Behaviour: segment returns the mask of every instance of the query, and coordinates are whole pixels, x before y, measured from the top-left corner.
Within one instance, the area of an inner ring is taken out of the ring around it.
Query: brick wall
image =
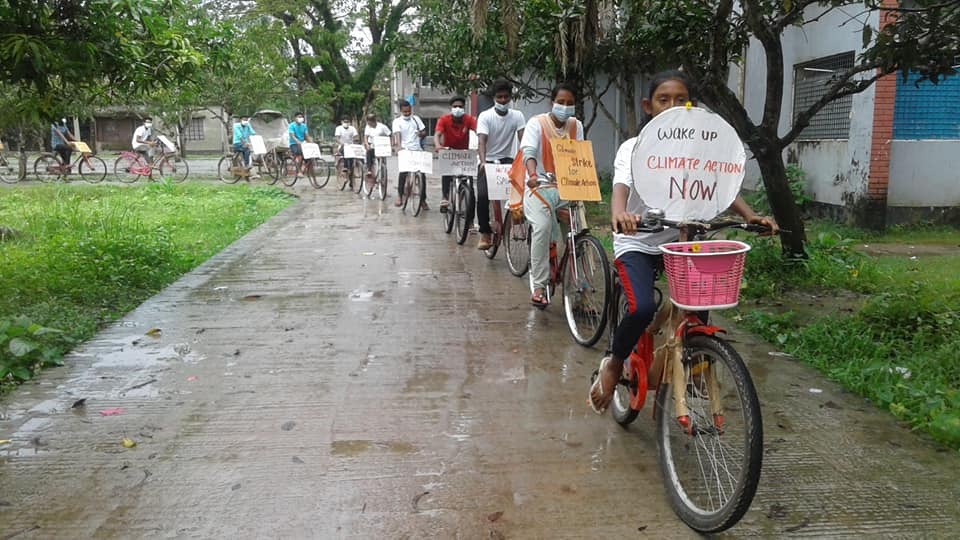
[[[893,138],[894,114],[897,86],[896,73],[880,78],[875,84],[875,96],[868,185],[868,209],[867,224],[880,228],[884,227],[889,182],[891,142]],[[881,13],[881,28],[892,22],[893,12]],[[884,0],[883,7],[897,7],[897,0]]]

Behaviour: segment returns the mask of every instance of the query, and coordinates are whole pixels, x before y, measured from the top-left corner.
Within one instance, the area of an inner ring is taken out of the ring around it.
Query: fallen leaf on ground
[[[157,338],[161,336],[162,332],[163,331],[159,328],[152,328],[144,334],[150,337]]]
[[[498,511],[488,515],[487,518],[490,522],[496,522],[505,513],[502,511]]]
[[[0,445],[7,444],[11,443],[13,441],[9,439],[3,439],[1,440],[0,441]]]
[[[126,448],[134,448],[137,444],[134,440],[127,438],[123,438],[122,441],[122,445]]]
[[[252,300],[256,300],[262,298],[262,295],[258,294],[250,294],[243,297],[242,300],[250,301]]]
[[[72,408],[77,409],[75,408],[80,408],[85,406],[86,398],[82,398],[74,402],[71,407]]]
[[[289,421],[282,424],[281,429],[284,431],[290,431],[295,427],[296,423],[297,422],[291,421]]]
[[[111,408],[102,410],[98,413],[102,416],[113,416],[120,415],[124,413],[124,408]]]

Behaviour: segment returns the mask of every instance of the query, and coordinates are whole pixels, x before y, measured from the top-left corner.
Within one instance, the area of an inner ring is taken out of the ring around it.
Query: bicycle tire
[[[279,181],[282,169],[282,161],[279,157],[274,149],[261,157],[263,167],[261,170],[261,176],[267,177],[267,185],[274,185]],[[263,173],[265,169],[265,175]]]
[[[659,384],[655,416],[660,469],[671,506],[680,519],[694,530],[708,534],[723,531],[737,523],[747,511],[755,495],[761,472],[763,449],[763,433],[759,401],[749,373],[740,356],[728,343],[715,336],[696,335],[685,338],[683,354],[683,378],[687,387],[684,398],[690,409],[691,429],[690,433],[679,424],[674,411],[674,399],[671,385],[666,382]],[[709,402],[711,393],[705,373],[712,374],[725,399],[729,401],[731,390],[736,390],[737,403],[727,402],[719,427],[709,411],[704,409],[703,402]],[[688,483],[680,470],[685,457],[691,461],[694,474],[705,475],[708,468],[713,469],[711,478],[704,478],[701,486],[693,479]],[[737,446],[715,455],[705,463],[701,455],[723,449],[724,443],[738,440]],[[725,494],[711,492],[714,487],[719,491],[729,483],[729,497],[718,506],[712,499]],[[718,366],[724,366],[730,374],[729,380],[719,381]],[[710,508],[702,508],[700,502],[694,502],[695,496],[698,500],[705,497]],[[736,435],[738,413],[743,431],[741,436]],[[739,459],[726,459],[739,450],[739,445],[743,446]],[[707,493],[693,493],[695,487]],[[715,467],[721,460],[723,466]]]
[[[335,170],[337,174],[337,178],[340,180],[340,191],[344,191],[348,183],[349,183],[351,171],[348,170],[346,166],[346,160],[343,158],[339,158],[336,162],[335,166]]]
[[[475,196],[472,188],[468,183],[464,182],[457,191],[457,205],[455,217],[456,240],[458,245],[463,245],[469,236],[470,228],[473,222],[475,210]]]
[[[50,154],[41,154],[34,162],[33,168],[34,174],[40,182],[52,182],[64,177],[60,162],[57,158]]]
[[[0,155],[0,182],[10,184],[15,184],[20,180],[19,167],[19,162],[18,160],[16,169],[1,153]]]
[[[502,230],[504,246],[506,249],[506,256],[509,270],[514,277],[522,278],[527,272],[529,268],[530,256],[530,242],[529,227],[525,220],[520,224],[514,223],[512,214],[509,211],[504,214]]]
[[[322,189],[328,184],[331,176],[331,163],[321,159],[311,159],[306,161],[308,161],[307,176],[312,186],[316,189]]]
[[[225,155],[219,160],[217,168],[218,172],[218,177],[221,182],[228,184],[235,184],[240,180],[241,176],[235,173],[235,167],[239,166],[237,161],[236,154],[232,155]]]
[[[492,236],[493,240],[490,248],[484,250],[484,254],[488,259],[493,260],[496,256],[503,237],[503,225],[501,217],[501,205],[500,201],[489,201],[488,204],[489,209],[488,212],[492,224],[494,224],[494,232]]]
[[[387,185],[388,177],[387,179],[388,172],[387,163],[384,157],[380,162],[380,166],[378,172],[378,188],[380,200],[386,200],[387,196]]]
[[[364,173],[361,183],[361,194],[365,197],[372,199],[375,191],[377,187],[378,175],[371,170]]]
[[[564,266],[561,281],[563,285],[563,305],[570,332],[576,342],[585,347],[592,347],[602,336],[606,326],[612,286],[611,279],[610,266],[605,250],[599,240],[588,234],[577,238],[574,245],[575,251],[575,259],[568,258]],[[578,275],[574,276],[574,261]],[[572,281],[574,277],[578,278],[577,282]]]
[[[90,155],[81,158],[78,162],[78,172],[83,179],[89,183],[99,183],[105,179],[107,172],[107,166],[103,159],[94,155]]]
[[[415,180],[419,189],[419,193],[417,197],[417,202],[416,207],[414,210],[414,217],[418,217],[423,211],[426,201],[426,176],[422,173],[416,173]]]
[[[290,156],[285,156],[282,160],[280,175],[280,180],[283,185],[287,187],[293,187],[296,183],[299,176],[299,164]]]
[[[617,423],[625,428],[635,421],[640,411],[632,408],[631,403],[638,390],[638,381],[621,377],[614,391],[614,396],[610,403],[611,415]],[[627,300],[618,281],[615,279],[610,304],[610,313],[608,317],[609,331],[609,350],[613,350],[613,342],[616,330],[627,311]]]
[[[189,174],[189,165],[187,161],[177,154],[168,154],[160,158],[156,167],[162,179],[168,179],[173,183],[181,183],[185,181]]]
[[[451,234],[455,225],[455,216],[457,209],[456,204],[457,204],[455,196],[452,201],[450,199],[445,210],[441,205],[441,209],[440,213],[442,218],[443,229],[446,234]]]
[[[353,176],[357,184],[356,194],[362,194],[364,191],[364,185],[366,181],[366,171],[365,162],[358,159],[354,159]]]

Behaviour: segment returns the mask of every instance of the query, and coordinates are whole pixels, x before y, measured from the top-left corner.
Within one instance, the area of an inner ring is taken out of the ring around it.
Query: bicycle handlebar
[[[772,229],[764,225],[747,223],[730,220],[715,222],[680,222],[661,219],[646,224],[639,218],[636,232],[641,233],[656,233],[661,232],[668,228],[676,228],[674,229],[686,228],[694,235],[717,231],[728,228],[734,228],[746,231],[760,234],[769,233]],[[790,233],[790,230],[778,229],[778,234]],[[618,224],[616,232],[622,233]]]

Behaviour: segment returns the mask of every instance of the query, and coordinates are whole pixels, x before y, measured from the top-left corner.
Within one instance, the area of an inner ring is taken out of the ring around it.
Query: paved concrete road
[[[436,210],[414,219],[384,204],[329,190],[301,190],[304,199],[79,348],[67,367],[49,371],[0,402],[0,451],[0,538],[686,538],[695,536],[672,515],[663,492],[648,411],[628,432],[585,406],[588,377],[601,355],[571,342],[557,306],[544,313],[528,308],[525,282],[508,275],[502,256],[491,262],[442,233]],[[899,427],[894,419],[788,359],[773,356],[749,336],[733,334],[737,347],[748,356],[760,390],[766,429],[766,454],[760,488],[750,512],[729,536],[954,537],[960,522],[960,459]],[[102,416],[102,411],[122,407],[122,415]],[[121,446],[124,436],[137,441],[134,449]]]

